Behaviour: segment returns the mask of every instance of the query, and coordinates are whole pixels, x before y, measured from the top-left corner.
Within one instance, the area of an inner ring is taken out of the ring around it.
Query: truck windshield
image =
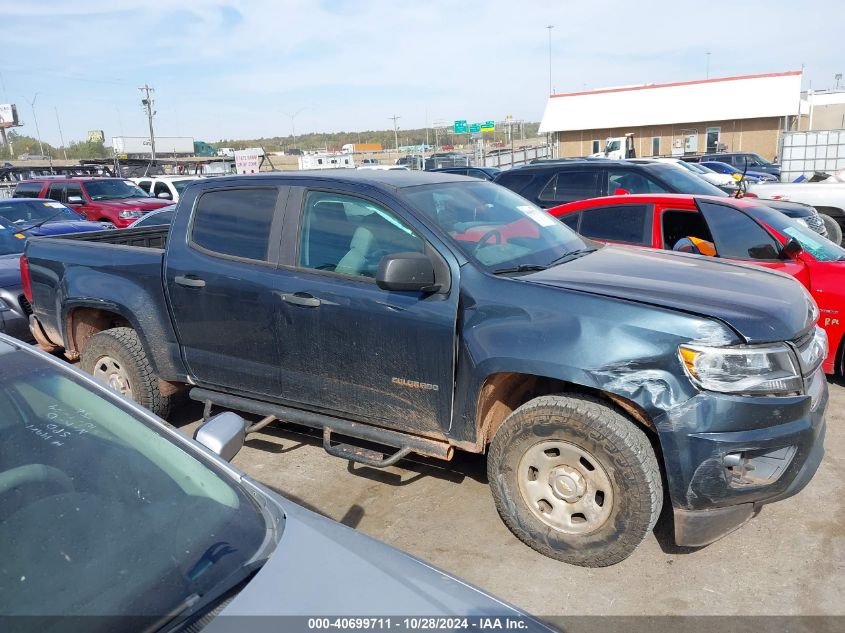
[[[489,270],[499,270],[514,267],[546,267],[572,253],[595,248],[595,244],[583,238],[543,210],[504,187],[480,181],[442,183],[405,188],[402,192],[409,202],[443,229],[466,255]]]
[[[114,179],[103,179],[105,180],[90,181],[85,183],[85,188],[90,198],[95,201],[102,200],[132,198],[146,198],[150,196],[134,183],[129,181]]]
[[[4,553],[0,573],[5,615],[49,616],[130,614],[156,617],[179,609],[190,596],[215,592],[261,549],[267,524],[249,495],[213,464],[186,450],[122,402],[93,389],[83,379],[27,351],[0,343],[0,541]],[[84,623],[88,631],[122,630],[126,627],[103,616]]]
[[[606,146],[606,152],[617,151],[621,149],[621,141],[617,140],[609,141]]]
[[[0,201],[0,231],[4,228],[27,226],[48,219],[59,221],[73,220],[78,221],[83,218],[77,213],[59,202],[40,200]]]

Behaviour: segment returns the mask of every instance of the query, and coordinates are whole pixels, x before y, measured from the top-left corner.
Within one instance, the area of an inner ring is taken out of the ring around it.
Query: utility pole
[[[548,44],[549,66],[549,95],[553,95],[552,80],[552,56],[551,39],[552,29],[555,27],[552,25],[547,25],[548,35]]]
[[[60,137],[64,158],[66,161],[68,160],[67,155],[66,148],[63,136],[59,115],[58,110],[56,106],[54,106]]]
[[[153,126],[153,118],[156,113],[154,106],[154,100],[150,94],[155,91],[145,83],[145,86],[139,88],[143,96],[141,102],[145,110],[148,120],[151,145],[151,162],[155,163],[156,159],[155,140]]]
[[[398,133],[397,120],[402,117],[394,115],[388,118],[393,121],[394,127],[394,131],[395,145],[397,160],[399,157]]]
[[[303,107],[298,110],[292,114],[287,114],[291,120],[292,131],[293,143],[293,149],[296,149],[297,142],[296,138],[295,127],[295,118],[302,112],[307,108]]]
[[[31,108],[36,129],[37,138],[39,143],[39,150],[42,157],[44,154],[43,146],[40,135],[36,112],[34,107],[37,97],[39,93],[37,91],[30,102]]]
[[[709,52],[710,51],[706,52],[706,79],[709,79],[710,58],[711,53]]]

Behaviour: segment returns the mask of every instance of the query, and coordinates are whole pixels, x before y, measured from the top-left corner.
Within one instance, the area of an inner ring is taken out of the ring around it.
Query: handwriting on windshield
[[[95,428],[95,424],[90,421],[90,416],[85,409],[68,409],[59,404],[50,404],[45,416],[46,420],[40,423],[32,422],[26,424],[25,428],[52,445],[63,446],[70,438],[84,435]]]

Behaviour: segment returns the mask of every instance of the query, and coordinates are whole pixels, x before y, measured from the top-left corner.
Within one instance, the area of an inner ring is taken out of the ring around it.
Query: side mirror
[[[428,256],[422,253],[407,252],[384,256],[380,262],[376,277],[376,282],[379,287],[386,290],[401,291],[426,291],[431,292],[436,291],[434,266]]]
[[[68,204],[84,204],[84,199],[80,196],[72,195],[74,196],[68,196],[67,200]]]
[[[162,199],[172,199],[172,195],[168,192],[162,192],[156,195],[156,197]]]
[[[791,259],[797,259],[799,255],[803,252],[803,248],[799,242],[794,238],[790,238],[782,248],[782,253],[785,258],[787,257]]]
[[[243,446],[245,441],[247,422],[239,415],[232,412],[224,412],[210,418],[195,431],[194,438],[198,442],[227,461],[231,461]]]

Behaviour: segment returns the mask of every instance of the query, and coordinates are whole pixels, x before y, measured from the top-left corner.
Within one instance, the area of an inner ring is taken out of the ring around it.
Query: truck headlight
[[[690,344],[679,346],[679,353],[683,366],[695,385],[703,389],[716,392],[751,395],[787,395],[801,393],[803,386],[798,360],[792,350],[785,344],[761,346],[712,347]]]
[[[123,219],[139,218],[144,214],[139,210],[121,210],[119,213],[119,217]]]

